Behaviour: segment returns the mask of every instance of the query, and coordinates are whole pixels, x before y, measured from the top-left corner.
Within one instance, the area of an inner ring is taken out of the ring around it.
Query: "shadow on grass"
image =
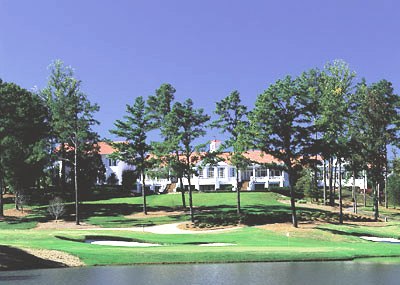
[[[5,246],[0,246],[0,270],[17,270],[28,269],[51,268],[55,268],[66,267],[66,265],[62,263],[46,260],[39,258],[24,251],[13,247]],[[0,281],[5,281],[20,280],[31,279],[31,276],[12,276],[10,280],[8,276],[0,276]],[[19,277],[16,279],[13,277]]]

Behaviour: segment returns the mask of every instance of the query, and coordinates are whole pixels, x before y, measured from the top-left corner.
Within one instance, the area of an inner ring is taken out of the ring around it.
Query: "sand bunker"
[[[87,243],[98,245],[112,246],[125,247],[152,247],[161,246],[160,244],[144,243],[140,242],[122,241],[101,240],[86,240]]]
[[[389,238],[374,237],[368,236],[360,236],[360,238],[366,240],[376,242],[394,243],[400,243],[400,241],[399,239]]]

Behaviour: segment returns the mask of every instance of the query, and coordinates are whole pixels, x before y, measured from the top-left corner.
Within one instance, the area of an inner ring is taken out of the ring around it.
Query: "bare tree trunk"
[[[339,183],[338,187],[339,193],[339,223],[342,224],[343,224],[343,213],[342,196],[342,186],[341,169],[341,161],[339,161],[339,174],[338,172],[339,178]]]
[[[147,214],[147,209],[146,200],[146,196],[145,179],[145,174],[143,170],[141,175],[142,177],[142,189],[143,205],[143,212],[146,216]]]
[[[78,186],[78,182],[77,159],[78,144],[76,142],[74,149],[74,178],[75,196],[75,215],[76,225],[78,225],[80,224],[79,213],[79,203]]]
[[[323,161],[323,205],[326,205],[327,198],[326,187],[326,167],[325,158]]]

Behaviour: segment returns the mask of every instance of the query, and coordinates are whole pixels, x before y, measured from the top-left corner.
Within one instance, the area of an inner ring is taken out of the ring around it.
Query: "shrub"
[[[54,218],[57,222],[60,216],[61,217],[65,212],[65,206],[64,202],[61,198],[57,197],[54,198],[54,199],[49,202],[48,212],[49,212],[52,217],[54,217]]]
[[[133,170],[124,170],[122,173],[122,187],[124,191],[129,191],[133,190],[136,186],[136,181],[138,177],[136,172]]]
[[[109,177],[107,178],[106,183],[109,185],[117,185],[119,181],[115,173],[111,173]]]

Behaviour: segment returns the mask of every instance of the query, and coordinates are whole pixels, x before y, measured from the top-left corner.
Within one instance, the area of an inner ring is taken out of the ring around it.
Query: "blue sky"
[[[8,82],[14,82],[28,89],[34,87],[43,88],[46,84],[48,73],[47,66],[56,58],[75,68],[77,77],[83,81],[83,88],[92,102],[97,102],[102,109],[96,116],[101,123],[96,129],[102,137],[112,137],[107,131],[113,127],[113,122],[125,115],[125,104],[132,104],[136,96],[149,96],[163,83],[171,83],[177,90],[176,96],[179,101],[191,97],[196,106],[204,108],[208,114],[213,112],[216,102],[237,88],[246,104],[251,108],[259,94],[278,79],[288,74],[295,75],[314,67],[322,68],[326,62],[336,59],[345,59],[360,78],[365,76],[368,82],[374,82],[384,78],[392,82],[397,93],[400,86],[400,1],[339,0],[335,1],[306,0],[302,1],[240,1],[234,0],[208,1],[161,0],[153,1],[106,1],[0,0],[0,78]],[[209,133],[207,139],[224,138],[215,131]]]

